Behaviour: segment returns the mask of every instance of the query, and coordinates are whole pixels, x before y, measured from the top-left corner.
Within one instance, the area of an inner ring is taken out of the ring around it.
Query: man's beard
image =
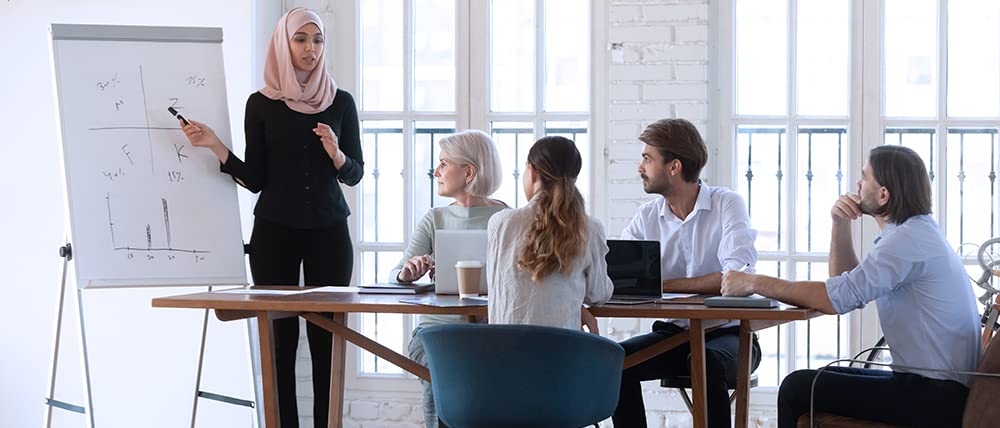
[[[671,184],[666,180],[659,182],[654,182],[650,180],[646,175],[640,174],[641,178],[643,179],[643,183],[644,191],[648,194],[660,194],[665,196],[670,194],[672,190]]]
[[[883,207],[879,206],[876,202],[865,199],[863,196],[858,205],[860,213],[867,215],[872,216],[880,215],[884,211]]]

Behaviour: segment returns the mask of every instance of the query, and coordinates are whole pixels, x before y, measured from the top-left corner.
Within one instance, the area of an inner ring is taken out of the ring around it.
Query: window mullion
[[[545,135],[545,125],[542,117],[544,110],[544,92],[546,83],[545,68],[545,33],[544,29],[545,15],[545,0],[535,0],[535,80],[534,135],[535,141]]]
[[[716,103],[709,103],[708,109],[718,120],[716,141],[720,142],[718,161],[722,167],[715,168],[715,183],[729,186],[733,189],[738,189],[738,161],[735,129],[735,119],[736,115],[734,89],[736,63],[735,56],[735,26],[734,15],[735,3],[731,0],[710,3],[710,7],[717,13],[717,29],[714,36],[716,47],[716,69],[708,76],[710,93],[718,92],[720,101]]]
[[[491,97],[490,88],[491,71],[489,70],[492,55],[491,40],[491,25],[489,0],[469,0],[469,4],[468,67],[469,89],[467,103],[469,110],[469,128],[478,129],[489,132],[489,120],[488,116]]]
[[[413,179],[414,169],[413,165],[415,137],[414,126],[414,93],[415,89],[414,66],[414,47],[415,21],[414,0],[404,0],[403,50],[404,58],[403,64],[404,72],[404,113],[401,118],[402,122],[403,156],[403,168],[400,173],[404,179],[403,188],[403,205],[404,213],[402,217],[404,238],[408,240],[412,233],[413,223],[413,187],[417,181]],[[399,328],[404,332],[403,337],[402,349],[408,349],[410,334],[412,330],[411,321],[412,315],[405,315],[400,317],[400,323]],[[408,374],[403,372],[399,377],[404,377]],[[384,267],[382,271],[388,271]]]
[[[414,45],[413,41],[414,27],[414,11],[413,0],[403,0],[403,61],[403,75],[404,79],[403,92],[403,109],[404,113],[414,112],[413,101],[414,79],[413,74],[414,67],[413,50]]]
[[[787,230],[783,260],[785,264],[784,276],[791,280],[795,279],[796,267],[791,258],[795,243],[795,211],[797,202],[795,197],[798,183],[796,139],[797,133],[797,67],[796,58],[797,34],[796,30],[797,16],[796,0],[787,0],[786,27],[787,34],[786,39],[786,73],[787,77],[786,120],[784,125],[786,129],[784,166],[779,163],[778,167],[785,170],[783,180],[787,180],[783,190],[779,188],[779,192],[786,191],[784,213],[778,212],[779,220],[783,213],[786,219],[785,226]],[[795,356],[797,347],[796,323],[788,323],[784,333],[786,338],[784,347],[788,356]],[[789,373],[797,368],[797,358],[790,357],[785,359],[785,368]],[[782,229],[778,227],[779,237]],[[779,146],[779,151],[783,149]]]
[[[937,128],[936,144],[934,148],[936,152],[938,171],[934,173],[939,177],[936,184],[936,200],[933,206],[941,208],[936,210],[940,227],[945,231],[947,230],[947,209],[944,208],[947,201],[948,192],[947,183],[949,179],[946,154],[947,154],[947,126],[945,122],[947,118],[947,98],[948,44],[948,0],[938,0],[938,32],[937,36],[938,46],[938,66],[937,117],[938,121]]]
[[[468,1],[462,0],[455,0],[456,20],[455,24],[456,76],[456,98],[455,103],[456,113],[455,130],[469,129],[473,127],[470,107],[472,102],[471,63],[472,29],[472,7]]]
[[[412,114],[414,110],[413,102],[415,86],[415,80],[413,76],[414,64],[413,54],[415,26],[414,19],[415,15],[413,0],[404,0],[403,50],[404,56],[404,110],[402,126],[403,134],[403,169],[400,173],[404,179],[403,205],[404,213],[402,220],[404,237],[408,237],[412,234],[413,214],[413,188],[415,181],[413,175],[413,165],[414,153],[413,146],[415,142],[413,118]]]
[[[414,121],[410,118],[405,118],[402,124],[403,136],[403,168],[400,173],[404,179],[403,204],[404,213],[403,218],[403,231],[405,239],[409,239],[412,233],[414,219],[415,215],[420,215],[413,212],[415,187],[419,185],[423,185],[423,180],[419,180],[416,176],[421,171],[413,165],[414,161],[414,146],[416,141]]]
[[[787,185],[788,193],[787,203],[785,209],[786,226],[788,230],[786,244],[788,257],[787,278],[795,279],[795,268],[789,257],[795,252],[796,238],[796,212],[798,201],[796,197],[799,184],[797,142],[799,120],[797,105],[798,100],[797,59],[797,0],[788,0],[788,12],[787,16],[788,28],[787,45],[788,93],[788,119],[786,125],[786,155],[786,165],[784,169],[789,180]]]
[[[861,53],[854,58],[860,57],[860,109],[859,114],[861,126],[860,134],[853,138],[849,146],[849,164],[855,167],[847,168],[846,179],[850,187],[858,178],[858,165],[863,165],[870,150],[881,145],[884,139],[884,131],[888,123],[884,115],[885,98],[884,93],[884,77],[882,73],[884,65],[884,0],[857,0],[856,4],[860,15],[860,40],[853,46]],[[873,304],[862,310],[852,312],[849,316],[849,353],[853,354],[875,343],[880,335],[877,316]],[[853,228],[854,248],[857,253],[863,256],[871,246],[877,233],[872,222],[866,220],[859,223],[861,227]]]

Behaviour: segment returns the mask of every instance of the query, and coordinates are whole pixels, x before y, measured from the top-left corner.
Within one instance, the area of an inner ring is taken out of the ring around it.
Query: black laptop
[[[612,280],[614,287],[612,298],[607,302],[611,304],[634,304],[651,303],[661,298],[661,276],[660,245],[658,241],[620,240],[607,240],[609,251],[606,257],[608,276]]]

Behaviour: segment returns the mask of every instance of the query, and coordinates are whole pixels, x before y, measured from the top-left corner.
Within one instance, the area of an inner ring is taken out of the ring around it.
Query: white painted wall
[[[56,251],[65,240],[64,184],[61,177],[48,25],[54,23],[184,26],[219,26],[225,31],[223,47],[232,134],[239,152],[243,151],[243,105],[252,88],[251,47],[253,43],[253,4],[234,0],[213,1],[3,0],[0,4],[0,50],[4,57],[0,81],[5,83],[0,110],[1,147],[0,166],[0,262],[3,321],[0,325],[0,405],[1,425],[12,427],[42,426],[53,343],[61,263]],[[83,293],[94,390],[95,419],[98,427],[175,427],[189,424],[197,350],[202,313],[194,310],[150,309],[150,297],[196,291],[187,287],[134,290],[88,290]],[[244,323],[211,323],[203,389],[251,399],[247,340]],[[83,405],[75,294],[67,295],[57,399]],[[198,426],[247,427],[252,421],[252,410],[202,401]],[[56,410],[52,426],[84,427],[84,416]],[[244,193],[241,197],[242,212],[249,213],[249,198]]]

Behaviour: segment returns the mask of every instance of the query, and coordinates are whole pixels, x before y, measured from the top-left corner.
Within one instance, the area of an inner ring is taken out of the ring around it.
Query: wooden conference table
[[[220,320],[225,321],[257,317],[259,333],[264,406],[266,427],[273,428],[279,425],[276,390],[272,320],[299,315],[333,334],[329,427],[342,427],[346,340],[425,380],[430,378],[428,368],[366,337],[348,326],[347,313],[441,314],[487,316],[487,307],[439,307],[400,303],[400,299],[416,297],[399,295],[315,292],[286,295],[267,295],[206,292],[152,299],[152,307],[213,309]],[[663,304],[611,305],[589,308],[594,316],[622,318],[674,318],[690,320],[690,332],[673,336],[627,357],[623,366],[629,368],[686,342],[691,341],[692,389],[694,427],[707,427],[707,411],[705,365],[705,333],[721,326],[728,320],[740,320],[738,357],[742,364],[738,368],[736,398],[736,427],[748,427],[749,384],[751,364],[751,339],[753,332],[792,321],[809,319],[821,315],[819,311],[783,305],[773,309],[750,309],[710,308],[700,304],[700,296]],[[298,287],[266,287],[271,288],[298,289]]]

